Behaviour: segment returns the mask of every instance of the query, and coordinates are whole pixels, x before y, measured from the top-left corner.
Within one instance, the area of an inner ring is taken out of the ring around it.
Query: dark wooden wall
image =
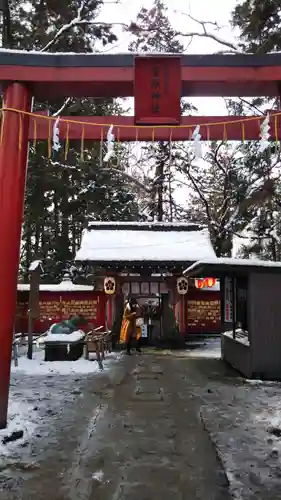
[[[281,378],[281,277],[280,273],[251,273],[249,281],[249,297],[250,301],[249,313],[249,317],[252,363],[252,371],[255,376],[262,378]]]

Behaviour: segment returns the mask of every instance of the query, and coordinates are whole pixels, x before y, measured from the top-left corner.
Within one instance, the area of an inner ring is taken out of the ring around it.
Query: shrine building
[[[80,248],[75,257],[76,264],[84,275],[93,277],[95,291],[101,293],[105,298],[105,315],[107,328],[115,330],[118,335],[124,304],[127,297],[134,296],[147,313],[149,323],[154,325],[150,340],[168,335],[172,323],[167,319],[173,317],[174,325],[183,337],[193,333],[219,333],[221,326],[220,286],[216,279],[210,278],[200,279],[183,277],[183,270],[200,259],[211,259],[215,257],[208,230],[196,224],[183,223],[141,222],[93,222],[83,232]]]

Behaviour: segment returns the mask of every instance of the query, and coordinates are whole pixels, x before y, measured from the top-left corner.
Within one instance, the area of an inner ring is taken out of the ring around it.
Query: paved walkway
[[[80,381],[81,397],[76,396],[76,401],[66,403],[62,413],[48,423],[53,426],[49,434],[34,442],[30,455],[30,467],[22,470],[18,467],[9,470],[9,479],[0,476],[1,500],[42,500],[46,498],[59,500],[230,500],[227,480],[214,448],[200,418],[200,398],[194,389],[199,385],[203,387],[207,379],[206,375],[196,368],[196,361],[174,356],[146,354],[139,356],[123,357],[109,379],[107,374]]]

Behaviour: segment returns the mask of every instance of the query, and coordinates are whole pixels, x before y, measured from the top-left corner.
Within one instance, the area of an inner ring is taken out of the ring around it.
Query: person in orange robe
[[[137,318],[141,318],[141,311],[137,301],[135,298],[132,298],[125,302],[123,317],[120,334],[120,344],[126,344],[127,353],[131,355],[131,342],[134,337],[137,341],[137,346],[136,350],[141,353],[140,346],[140,341],[142,333],[141,326],[137,326]]]

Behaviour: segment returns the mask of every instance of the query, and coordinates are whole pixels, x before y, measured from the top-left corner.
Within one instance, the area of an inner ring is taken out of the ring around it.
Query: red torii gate
[[[34,138],[35,129],[37,139],[50,139],[50,117],[31,114],[32,97],[42,101],[70,96],[83,97],[135,97],[135,117],[60,117],[60,138],[81,139],[82,129],[84,140],[99,140],[111,124],[116,127],[119,141],[188,140],[192,129],[200,123],[202,138],[212,140],[258,140],[260,120],[254,117],[180,117],[180,98],[198,96],[280,96],[281,68],[281,57],[278,53],[262,56],[244,55],[157,55],[135,56],[131,54],[115,55],[61,54],[28,53],[13,51],[1,51],[0,56],[0,79],[4,91],[0,143],[0,348],[0,429],[6,426],[12,342],[16,304],[16,297],[28,149],[28,141]],[[272,119],[276,141],[281,135],[279,112]]]

